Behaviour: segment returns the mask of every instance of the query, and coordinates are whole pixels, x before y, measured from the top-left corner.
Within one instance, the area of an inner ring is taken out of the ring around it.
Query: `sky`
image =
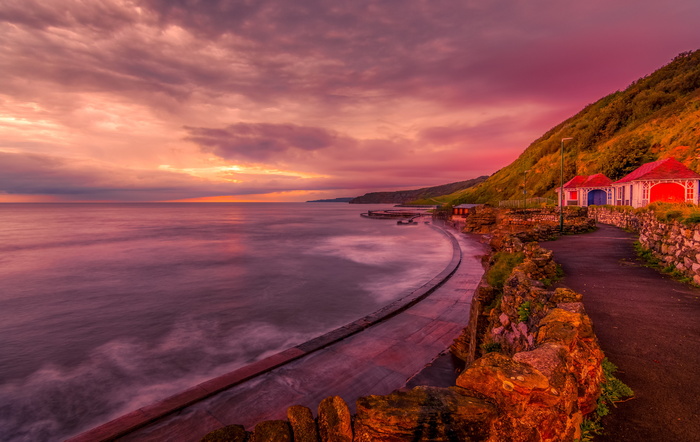
[[[696,0],[352,0],[0,0],[0,202],[217,201],[294,201],[362,195],[366,192],[420,188],[490,175],[513,161],[531,142],[590,103],[660,68],[681,52],[700,49],[700,3]]]

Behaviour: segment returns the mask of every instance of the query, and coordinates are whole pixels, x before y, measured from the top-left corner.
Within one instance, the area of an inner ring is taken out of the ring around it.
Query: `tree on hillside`
[[[602,156],[600,168],[601,172],[613,180],[618,180],[631,172],[643,164],[655,160],[654,156],[650,151],[651,144],[650,137],[646,135],[641,135],[633,133],[618,140],[605,150]]]

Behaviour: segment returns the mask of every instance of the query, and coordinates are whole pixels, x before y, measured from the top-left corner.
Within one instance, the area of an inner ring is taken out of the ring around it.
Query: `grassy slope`
[[[455,204],[466,203],[497,203],[501,200],[522,198],[524,173],[527,169],[527,195],[555,198],[554,190],[560,184],[560,147],[562,138],[569,137],[574,139],[565,142],[565,159],[564,180],[567,181],[575,175],[604,173],[615,181],[644,163],[672,156],[694,170],[700,170],[700,153],[696,151],[700,143],[700,51],[681,54],[670,63],[652,74],[638,80],[623,91],[614,93],[588,106],[576,115],[556,126],[530,145],[517,160],[494,174],[478,186],[436,199]]]

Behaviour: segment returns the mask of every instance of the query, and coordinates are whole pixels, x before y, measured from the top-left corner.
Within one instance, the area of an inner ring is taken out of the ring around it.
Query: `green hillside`
[[[582,111],[553,128],[531,144],[513,163],[495,173],[480,185],[441,198],[444,202],[461,203],[497,203],[502,200],[523,199],[523,184],[527,182],[527,196],[556,198],[554,190],[560,184],[560,148],[562,138],[573,138],[565,142],[564,176],[565,182],[576,175],[605,174],[615,181],[644,163],[672,156],[694,170],[700,170],[700,51],[679,54],[672,62],[650,75],[637,80],[625,90],[611,94],[586,107]]]

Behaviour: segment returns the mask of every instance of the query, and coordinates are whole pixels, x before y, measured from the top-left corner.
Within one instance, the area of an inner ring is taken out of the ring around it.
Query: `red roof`
[[[583,176],[579,176],[577,175],[569,181],[562,186],[565,188],[574,188],[579,187],[585,182],[587,177]]]
[[[700,178],[699,174],[689,169],[684,165],[673,158],[666,159],[644,164],[626,176],[615,182],[615,184],[623,183],[633,181],[666,179],[696,179]]]
[[[612,184],[612,180],[603,174],[595,174],[587,177],[586,181],[579,187],[607,187]]]
[[[584,176],[576,176],[565,184],[564,183],[564,188],[592,187],[607,187],[611,185],[612,181],[606,176],[602,174],[594,174],[596,175]]]

